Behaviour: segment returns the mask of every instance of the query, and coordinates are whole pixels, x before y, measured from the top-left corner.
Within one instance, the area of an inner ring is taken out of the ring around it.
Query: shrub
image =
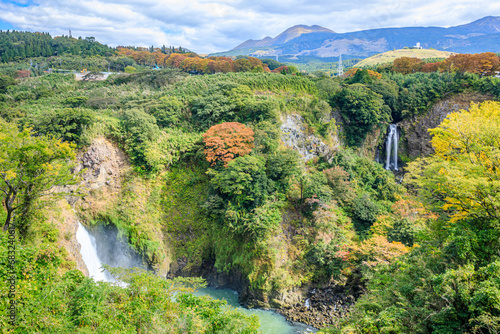
[[[372,201],[367,194],[363,194],[363,195],[357,198],[353,202],[352,209],[352,213],[354,225],[357,231],[361,234],[365,234],[376,220],[380,209],[376,203]]]
[[[80,145],[82,144],[82,135],[85,129],[91,125],[95,121],[95,117],[91,111],[79,108],[78,109],[64,108],[65,109],[53,110],[43,113],[39,113],[34,115],[28,120],[28,124],[32,126],[36,132],[43,134],[50,134],[57,138]]]

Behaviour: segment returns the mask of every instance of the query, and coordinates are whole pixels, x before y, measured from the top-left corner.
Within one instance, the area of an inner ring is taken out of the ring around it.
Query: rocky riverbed
[[[322,288],[314,288],[309,291],[306,298],[303,303],[296,303],[296,304],[280,308],[277,312],[283,315],[289,321],[304,323],[317,328],[322,328],[334,324],[336,320],[346,315],[355,302],[355,296],[346,292],[343,286],[330,286]]]

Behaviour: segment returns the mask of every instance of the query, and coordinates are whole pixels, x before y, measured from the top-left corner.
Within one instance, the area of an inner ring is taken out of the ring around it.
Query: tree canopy
[[[19,211],[20,219],[16,221],[20,227],[27,224],[26,218],[36,207],[37,202],[41,197],[54,194],[51,190],[56,186],[70,185],[74,177],[70,172],[75,155],[72,145],[48,136],[35,136],[28,128],[20,132],[15,125],[7,123],[0,118],[0,189],[3,202],[7,215],[2,229],[7,230],[15,214]]]

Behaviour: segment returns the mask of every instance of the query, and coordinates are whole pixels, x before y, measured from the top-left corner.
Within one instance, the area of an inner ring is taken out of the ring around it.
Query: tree
[[[79,108],[75,109],[69,108],[63,108],[65,109],[53,110],[48,112],[36,114],[30,117],[29,123],[38,134],[51,135],[62,140],[75,143],[79,145],[83,144],[82,141],[82,136],[86,128],[94,122],[95,118],[93,113],[86,109]]]
[[[2,75],[0,75],[0,93],[5,93],[6,91],[8,86],[15,85],[15,80],[12,78],[8,76]]]
[[[412,57],[401,57],[396,59],[395,59],[393,63],[393,71],[398,73],[407,74],[416,72],[420,71],[420,70],[424,64],[424,62],[420,59]]]
[[[226,168],[219,171],[209,170],[213,177],[211,181],[212,185],[231,202],[236,205],[245,207],[248,209],[252,209],[259,205],[268,194],[272,187],[266,174],[265,160],[261,157],[246,155],[248,156],[239,157],[229,162]]]
[[[158,125],[157,126],[155,117],[139,109],[129,109],[124,112],[121,118],[121,124],[124,134],[124,141],[126,145],[126,148],[131,157],[136,163],[141,164],[145,162],[144,152],[146,148],[146,144],[156,139],[160,132]]]
[[[228,122],[212,126],[203,136],[206,149],[205,150],[206,158],[213,166],[221,161],[226,168],[228,162],[239,156],[244,156],[250,153],[254,145],[254,134],[253,130],[240,123],[234,122]]]
[[[440,126],[429,131],[433,135],[432,144],[436,152],[433,156],[415,161],[409,167],[412,177],[408,180],[412,185],[417,187],[430,199],[443,209],[450,212],[453,221],[481,218],[496,221],[500,219],[500,103],[491,101],[487,101],[479,105],[472,103],[470,109],[452,113],[442,122]]]
[[[12,222],[16,213],[20,212],[19,228],[25,227],[27,223],[26,218],[35,210],[40,198],[55,194],[52,187],[70,184],[75,180],[71,170],[75,156],[73,146],[49,136],[34,136],[30,129],[19,131],[15,125],[7,123],[0,119],[0,190],[4,207],[7,212],[6,219],[3,226],[3,230],[7,230]]]
[[[342,115],[346,121],[346,129],[349,145],[360,145],[374,124],[390,120],[390,108],[385,106],[381,95],[374,92],[364,85],[360,84],[353,84],[342,89],[335,97],[337,103],[341,110]]]

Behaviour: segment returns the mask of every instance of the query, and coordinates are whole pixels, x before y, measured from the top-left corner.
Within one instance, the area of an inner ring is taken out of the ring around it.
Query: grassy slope
[[[356,64],[355,67],[360,67],[371,66],[379,64],[389,63],[393,62],[396,58],[405,57],[416,57],[421,59],[430,58],[447,58],[454,53],[444,51],[428,49],[401,49],[397,50],[394,50],[375,55],[365,59]]]

